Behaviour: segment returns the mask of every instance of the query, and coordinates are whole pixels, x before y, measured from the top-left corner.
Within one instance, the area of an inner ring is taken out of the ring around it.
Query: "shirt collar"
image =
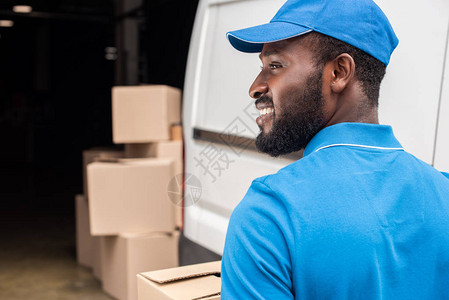
[[[402,146],[395,137],[391,126],[365,123],[340,123],[325,128],[318,132],[307,145],[304,152],[304,156],[306,156],[321,149],[334,146],[358,146],[366,148],[388,149],[399,150],[403,150]]]

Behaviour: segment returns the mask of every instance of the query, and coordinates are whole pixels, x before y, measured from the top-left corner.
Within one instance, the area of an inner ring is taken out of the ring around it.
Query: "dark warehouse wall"
[[[198,0],[173,0],[169,1],[146,1],[144,10],[145,12],[145,21],[142,26],[141,32],[140,51],[145,54],[143,61],[144,75],[142,79],[143,82],[168,84],[182,89],[184,82],[184,78],[189,44],[198,2]]]
[[[14,28],[2,30],[0,42],[0,64],[2,71],[2,79],[0,83],[0,94],[2,106],[0,114],[0,128],[3,144],[0,148],[2,208],[36,210],[34,209],[61,210],[71,209],[73,205],[66,197],[80,191],[81,177],[81,150],[97,144],[106,145],[111,143],[110,114],[110,88],[113,83],[113,62],[104,59],[104,47],[113,43],[113,32],[110,24],[97,24],[93,27],[91,23],[38,20],[16,21]]]
[[[97,146],[112,146],[111,109],[110,91],[116,80],[116,61],[105,60],[105,47],[115,46],[118,17],[114,15],[117,1],[61,1],[38,1],[32,16],[16,16],[9,12],[12,1],[0,4],[0,19],[13,19],[15,23],[13,28],[0,28],[0,132],[2,139],[0,150],[0,212],[62,212],[73,214],[74,194],[82,192],[81,163],[82,150]],[[164,1],[146,1],[137,14],[131,15],[139,24],[139,82],[144,83],[166,84],[182,88],[191,31],[198,1],[168,0]],[[45,14],[38,15],[38,9],[46,10]]]

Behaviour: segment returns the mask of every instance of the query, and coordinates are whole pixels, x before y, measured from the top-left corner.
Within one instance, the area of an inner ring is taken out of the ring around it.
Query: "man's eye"
[[[272,70],[282,68],[282,65],[280,64],[268,64],[268,68]],[[264,66],[260,66],[260,69],[263,70],[264,68]]]
[[[269,68],[272,69],[277,69],[282,67],[282,65],[278,64],[269,64]]]

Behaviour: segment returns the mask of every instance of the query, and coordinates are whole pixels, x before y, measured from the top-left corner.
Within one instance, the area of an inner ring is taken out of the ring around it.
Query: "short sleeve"
[[[292,284],[292,267],[290,249],[292,242],[290,224],[288,220],[288,215],[281,200],[277,198],[273,191],[262,182],[254,181],[246,195],[234,211],[231,217],[227,232],[222,264],[222,290],[221,299],[294,299],[294,294]]]

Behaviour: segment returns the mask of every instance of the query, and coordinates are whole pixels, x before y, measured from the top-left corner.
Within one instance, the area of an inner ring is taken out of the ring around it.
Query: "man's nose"
[[[260,73],[251,86],[249,92],[250,97],[257,99],[259,98],[268,92],[268,86],[266,82],[262,77]]]

